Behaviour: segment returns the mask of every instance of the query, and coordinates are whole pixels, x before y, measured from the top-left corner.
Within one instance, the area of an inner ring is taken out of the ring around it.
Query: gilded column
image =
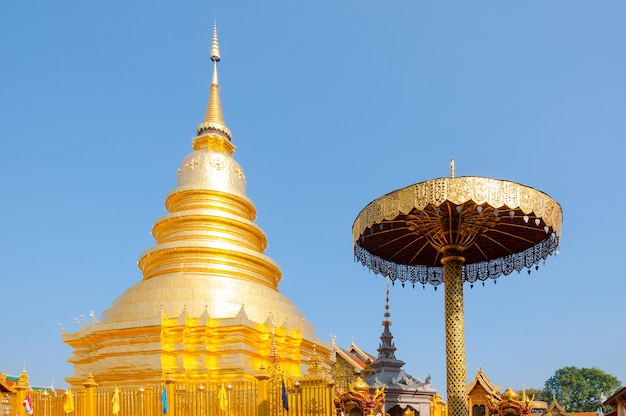
[[[176,416],[177,412],[175,397],[175,380],[171,377],[169,369],[164,383],[164,387],[166,390],[166,397],[168,408],[168,416]]]
[[[468,416],[466,389],[466,361],[464,335],[464,311],[462,267],[465,260],[461,255],[461,248],[457,246],[447,246],[442,249],[443,255],[442,261],[444,273],[444,303],[446,350],[446,373],[448,409],[451,416]]]
[[[16,396],[17,398],[16,405],[18,409],[18,416],[26,416],[25,407],[21,404],[23,404],[27,396],[30,386],[25,368],[24,368],[22,372],[19,377],[18,383],[16,384],[15,388],[17,392]]]
[[[143,416],[146,414],[145,411],[146,398],[145,391],[144,387],[140,387],[138,392],[139,404],[139,416]]]
[[[261,369],[262,373],[259,373],[255,376],[258,381],[258,402],[257,406],[258,410],[258,416],[270,416],[269,384],[270,375],[265,372],[265,368],[263,366]]]
[[[84,395],[84,399],[83,416],[96,416],[96,402],[95,397],[96,391],[95,391],[98,384],[94,379],[93,375],[90,374],[86,380],[83,384],[84,389],[85,387]]]

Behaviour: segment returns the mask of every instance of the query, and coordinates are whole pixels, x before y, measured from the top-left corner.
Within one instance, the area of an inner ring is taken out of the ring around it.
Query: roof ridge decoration
[[[473,380],[468,386],[467,390],[468,394],[477,386],[475,385],[480,385],[490,394],[499,396],[500,394],[499,389],[500,391],[500,386],[496,387],[493,385],[486,375],[482,370],[482,368],[479,368]]]
[[[351,346],[347,349],[348,353],[359,356],[358,358],[365,363],[368,359],[374,361],[375,357],[355,344],[353,339]],[[353,350],[357,353],[355,354],[349,350]]]
[[[334,349],[335,353],[351,364],[354,368],[357,368],[362,369],[365,364],[364,362],[359,359],[359,358],[340,347],[336,345],[335,344]]]
[[[553,394],[551,403],[548,407],[545,413],[546,414],[552,414],[554,409],[558,410],[560,414],[564,415],[568,414],[565,409],[558,401],[555,394]]]
[[[492,396],[489,400],[487,405],[490,411],[494,415],[505,416],[518,416],[529,415],[533,412],[534,394],[531,399],[525,398],[520,399],[518,394],[510,387],[505,390],[501,397]]]

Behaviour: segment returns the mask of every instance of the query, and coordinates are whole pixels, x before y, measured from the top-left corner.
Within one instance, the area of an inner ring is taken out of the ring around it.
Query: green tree
[[[564,407],[567,412],[590,412],[595,411],[602,406],[602,402],[616,392],[621,386],[621,382],[614,376],[596,368],[579,368],[572,366],[558,369],[553,376],[546,381],[545,386],[546,393],[554,395],[559,403]],[[604,409],[605,412],[610,409]]]

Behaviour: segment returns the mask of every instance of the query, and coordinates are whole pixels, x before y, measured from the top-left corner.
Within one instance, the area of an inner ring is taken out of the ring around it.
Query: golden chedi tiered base
[[[180,276],[175,282],[188,287],[171,288],[167,278],[159,277],[144,281],[130,288],[118,301],[135,299],[144,311],[155,309],[155,315],[151,318],[139,314],[138,319],[110,321],[88,325],[75,334],[64,334],[64,341],[74,348],[74,356],[68,360],[74,364],[74,375],[66,380],[70,385],[81,385],[90,374],[101,384],[126,384],[157,383],[165,379],[214,382],[223,379],[252,379],[262,366],[268,367],[273,335],[282,367],[287,374],[301,375],[303,365],[313,353],[314,330],[287,298],[262,286],[254,288],[247,284],[234,284],[225,288],[220,279],[200,276]],[[160,292],[169,294],[161,312],[158,302],[150,302],[145,298]],[[179,313],[167,315],[167,309],[179,309]],[[329,356],[328,350],[318,345],[317,349]],[[243,306],[240,300],[242,296],[247,300]],[[272,325],[272,317],[278,322]],[[115,312],[115,307],[106,312]],[[125,309],[131,310],[129,303]]]

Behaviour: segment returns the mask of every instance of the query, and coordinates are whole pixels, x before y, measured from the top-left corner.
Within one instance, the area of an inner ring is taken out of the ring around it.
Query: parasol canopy
[[[438,285],[443,282],[443,267],[440,262],[444,251],[452,247],[463,257],[463,280],[472,283],[478,280],[495,279],[500,276],[535,266],[558,250],[561,230],[562,212],[560,205],[546,194],[533,188],[509,181],[470,176],[435,179],[411,185],[387,194],[371,202],[357,215],[352,228],[355,258],[374,272],[405,282]]]

